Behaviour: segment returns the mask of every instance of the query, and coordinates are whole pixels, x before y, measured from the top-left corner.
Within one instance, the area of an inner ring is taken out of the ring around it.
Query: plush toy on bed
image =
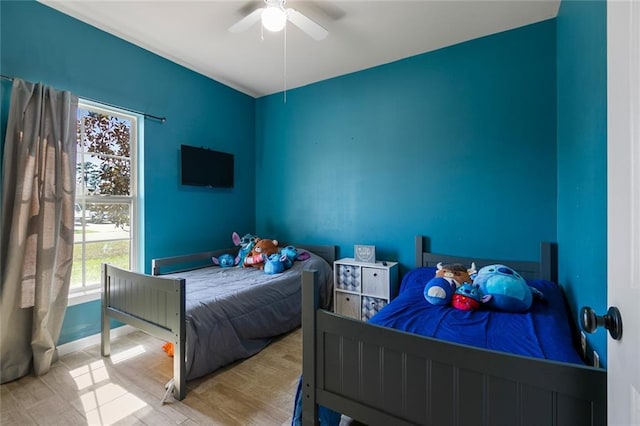
[[[265,274],[278,274],[284,272],[285,268],[286,270],[285,263],[288,260],[286,254],[276,253],[271,255],[270,255],[264,263],[264,270]]]
[[[499,264],[488,265],[480,269],[474,279],[473,283],[478,285],[483,294],[492,296],[487,305],[488,307],[499,310],[509,312],[524,312],[530,309],[533,301],[533,296],[543,299],[544,295],[538,290],[528,285],[525,279],[513,269],[505,265]]]
[[[467,268],[461,264],[450,264],[444,265],[440,262],[437,266],[435,277],[430,280],[425,286],[423,294],[426,300],[430,303],[436,305],[445,305],[450,303],[454,293],[458,287],[465,283],[472,283],[471,274],[476,273],[475,263],[472,263],[471,267]]]
[[[280,253],[286,255],[287,259],[285,262],[285,269],[288,269],[293,266],[293,262],[296,260],[304,261],[310,258],[310,253],[303,251],[299,251],[295,246],[289,245],[280,249]]]
[[[275,254],[279,252],[278,244],[277,240],[262,239],[258,239],[252,249],[248,254],[244,261],[244,265],[249,266],[256,267],[260,269],[264,268],[265,261],[269,258],[270,255]]]
[[[239,257],[235,257],[235,258],[230,254],[222,254],[221,256],[217,257],[212,257],[212,261],[214,264],[224,268],[227,267],[231,267],[237,265],[236,261],[239,261]]]
[[[461,310],[469,311],[478,309],[483,303],[487,303],[492,299],[492,295],[483,295],[483,294],[478,284],[466,283],[457,288],[452,297],[451,304],[454,308]]]
[[[236,232],[232,232],[232,240],[235,245],[241,247],[235,260],[235,264],[239,267],[245,267],[244,262],[247,256],[254,246],[256,241],[259,239],[257,236],[250,234],[246,234],[241,238]]]
[[[308,252],[300,252],[293,246],[289,245],[280,249],[279,253],[272,254],[266,259],[264,261],[264,272],[267,274],[275,274],[283,272],[291,268],[295,260],[305,260],[311,257]],[[263,254],[262,259],[266,258]]]

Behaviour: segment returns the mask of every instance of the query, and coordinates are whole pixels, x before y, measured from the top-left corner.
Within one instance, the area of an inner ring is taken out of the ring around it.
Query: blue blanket
[[[570,321],[562,291],[556,283],[541,280],[529,281],[529,285],[538,289],[545,295],[543,300],[535,298],[531,309],[524,313],[510,313],[484,309],[473,311],[461,311],[450,306],[432,305],[425,300],[423,295],[424,285],[435,275],[435,268],[424,267],[411,270],[403,277],[399,296],[368,321],[371,323],[439,339],[482,348],[533,357],[580,364],[584,364],[573,344]]]

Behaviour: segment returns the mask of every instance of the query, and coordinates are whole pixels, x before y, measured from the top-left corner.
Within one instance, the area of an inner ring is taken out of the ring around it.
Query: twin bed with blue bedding
[[[371,319],[369,323],[470,346],[526,356],[579,364],[583,362],[573,343],[573,336],[562,290],[556,283],[544,280],[532,280],[527,283],[537,289],[544,295],[544,299],[535,299],[528,311],[521,313],[513,313],[481,308],[473,311],[460,310],[448,305],[434,305],[424,301],[423,292],[425,285],[435,274],[436,267],[419,267],[408,272],[403,279],[398,297]]]
[[[303,273],[303,371],[298,403],[294,411],[294,423],[313,424],[321,416],[324,425],[339,421],[336,412],[367,424],[486,425],[589,425],[606,424],[606,372],[584,364],[575,345],[576,338],[561,287],[556,282],[555,246],[543,242],[539,261],[522,261],[467,258],[434,254],[424,250],[425,238],[419,235],[416,239],[416,267],[404,275],[398,296],[366,323],[332,313],[320,307],[314,288],[316,275],[310,271]],[[431,305],[423,295],[425,284],[435,275],[437,262],[482,266],[499,263],[511,266],[545,296],[535,300],[527,312],[512,313],[483,308],[472,311],[459,310],[448,305]]]

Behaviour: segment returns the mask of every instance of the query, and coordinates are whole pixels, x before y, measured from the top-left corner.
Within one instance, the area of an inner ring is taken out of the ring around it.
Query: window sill
[[[99,300],[101,297],[101,289],[97,288],[99,289],[94,289],[83,291],[74,292],[69,295],[67,306],[71,306],[89,302],[92,301]]]

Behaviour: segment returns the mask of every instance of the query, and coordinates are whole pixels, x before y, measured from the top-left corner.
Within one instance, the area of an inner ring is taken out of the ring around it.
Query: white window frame
[[[84,196],[76,194],[76,202],[88,203],[121,202],[127,202],[130,207],[129,261],[129,267],[132,271],[141,272],[143,247],[142,238],[142,222],[141,215],[142,211],[139,200],[142,192],[141,184],[142,160],[142,143],[144,131],[144,117],[140,115],[108,105],[89,100],[79,99],[78,104],[78,110],[83,109],[131,121],[130,152],[131,175],[130,180],[130,196]],[[101,298],[101,284],[81,287],[69,290],[68,306],[83,303]],[[84,233],[86,229],[83,224],[83,236],[81,244],[86,244]],[[77,246],[74,240],[74,250]],[[83,270],[83,281],[85,279]]]

